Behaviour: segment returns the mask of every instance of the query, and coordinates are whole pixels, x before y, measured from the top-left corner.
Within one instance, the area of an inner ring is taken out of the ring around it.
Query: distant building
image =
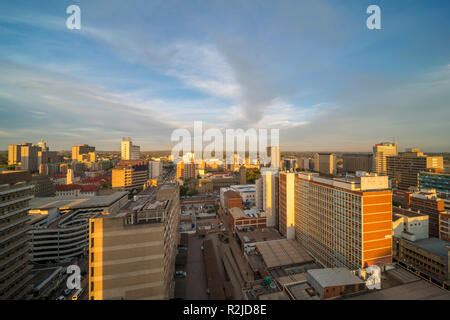
[[[373,172],[373,155],[370,153],[348,153],[342,155],[343,161],[343,168],[344,172],[354,173],[358,171]]]
[[[296,171],[297,167],[297,158],[293,157],[288,157],[290,158],[283,158],[282,162],[283,164],[282,169],[289,172],[293,172]]]
[[[132,140],[132,139],[128,137],[124,137],[121,142],[121,160],[139,160],[140,158],[140,147],[136,145],[133,145]]]
[[[38,174],[40,175],[33,175],[30,183],[34,186],[34,195],[37,197],[50,197],[55,195],[55,185],[47,175],[42,175]]]
[[[136,203],[131,205],[129,210],[96,218],[90,219],[89,236],[89,287],[88,296],[90,300],[108,300],[165,299],[170,299],[174,297],[174,286],[175,260],[177,252],[178,238],[178,222],[180,209],[178,188],[174,185],[164,185],[157,191],[156,199],[146,198],[138,199]]]
[[[39,147],[35,146],[31,144],[21,145],[21,152],[20,161],[21,165],[20,166],[22,170],[25,170],[30,172],[33,173],[38,171],[38,155]]]
[[[396,187],[403,190],[408,190],[409,187],[418,187],[418,174],[423,171],[443,172],[443,156],[428,156],[416,148],[412,148],[400,153],[395,156],[387,156],[387,173],[392,182],[393,187]]]
[[[373,150],[373,168],[372,172],[376,173],[379,175],[387,175],[387,156],[396,156],[398,152],[396,143],[386,142],[382,142],[374,145]]]
[[[247,171],[245,166],[241,166],[239,169],[239,184],[243,185],[247,184],[247,180],[246,175]]]
[[[314,171],[318,172],[324,175],[336,175],[337,170],[336,165],[336,156],[332,153],[316,153],[314,159]]]
[[[325,178],[313,173],[299,173],[296,178],[295,185],[295,217],[296,237],[311,255],[326,267],[336,267],[345,266],[351,270],[355,270],[378,264],[390,264],[392,260],[392,192],[389,187],[388,177],[371,175],[349,178]]]
[[[292,172],[280,172],[279,177],[279,219],[278,224],[280,233],[285,236],[289,239],[295,239],[295,178],[296,174]]]
[[[235,230],[237,228],[247,227],[260,228],[267,228],[267,222],[265,213],[255,208],[248,210],[244,210],[238,207],[233,207],[229,209],[229,210],[232,221],[232,230]]]
[[[271,146],[267,147],[267,154],[270,158],[270,167],[277,170],[281,168],[281,156],[280,147],[278,146]]]
[[[21,161],[21,144],[9,144],[8,147],[8,165],[18,165]],[[27,144],[22,144],[25,145]]]
[[[442,240],[446,241],[450,241],[450,213],[448,212],[444,212],[446,213],[441,213],[439,216],[439,238]]]
[[[55,193],[56,197],[77,197],[90,196],[94,196],[98,194],[99,186],[91,184],[92,185],[90,185],[66,184],[68,185],[56,185],[55,189]]]
[[[80,163],[89,162],[95,162],[96,158],[95,147],[87,145],[88,144],[82,144],[84,145],[80,145],[74,146],[72,148],[72,161],[75,161]]]
[[[134,189],[138,190],[143,188],[146,184],[148,180],[148,163],[144,161],[136,160],[121,160],[117,165],[112,171],[112,189],[124,190],[128,191]]]
[[[33,186],[29,183],[31,176],[28,172],[20,171],[4,171],[0,173],[0,223],[1,227],[0,240],[1,249],[0,252],[0,300],[6,300],[23,299],[30,291],[32,287],[31,283],[32,279],[31,269],[32,270],[30,252],[31,254],[30,239],[28,233],[30,229],[30,223],[27,214],[29,207],[29,203],[33,196]]]

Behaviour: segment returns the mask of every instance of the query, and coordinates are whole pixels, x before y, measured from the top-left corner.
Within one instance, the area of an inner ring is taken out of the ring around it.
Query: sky
[[[395,140],[401,148],[419,147],[428,152],[450,152],[450,1],[441,1],[287,0],[278,1],[236,0],[148,0],[144,1],[88,0],[22,1],[0,1],[0,150],[6,150],[9,143],[47,141],[52,150],[68,150],[73,145],[87,143],[96,146],[97,150],[119,150],[121,137],[129,137],[144,150],[170,149],[174,144],[169,137],[176,128],[193,128],[193,121],[203,121],[205,127],[230,128],[279,128],[282,151],[369,151],[376,142]],[[73,3],[81,8],[81,30],[68,30],[66,8]],[[374,3],[381,8],[381,30],[368,30],[366,8]]]

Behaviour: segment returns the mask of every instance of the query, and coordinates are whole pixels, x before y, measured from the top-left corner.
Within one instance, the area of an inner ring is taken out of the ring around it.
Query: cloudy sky
[[[31,1],[1,1],[0,6],[0,150],[8,148],[6,144],[46,139],[52,149],[69,149],[72,144],[90,143],[100,150],[119,150],[121,136],[130,136],[144,150],[158,150],[171,148],[170,135],[175,128],[192,128],[194,119],[218,128],[280,128],[282,150],[303,151],[327,150],[342,151],[369,151],[374,143],[394,139],[403,147],[419,146],[426,151],[450,151],[450,1],[425,1],[350,1],[294,0],[290,1],[178,0],[115,1],[77,0]],[[66,29],[66,7],[75,3],[81,7],[81,30]],[[367,30],[367,8],[371,3],[381,6],[382,30]]]

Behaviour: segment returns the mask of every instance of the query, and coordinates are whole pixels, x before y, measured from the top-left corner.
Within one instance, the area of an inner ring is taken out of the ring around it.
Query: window
[[[94,222],[91,222],[91,233],[94,233]]]

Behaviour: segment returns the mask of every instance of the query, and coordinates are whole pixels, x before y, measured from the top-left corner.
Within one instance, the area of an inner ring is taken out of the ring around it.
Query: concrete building
[[[235,207],[243,209],[243,203],[242,198],[238,192],[232,190],[228,190],[223,193],[223,208],[226,209],[230,209]]]
[[[34,195],[37,197],[50,197],[55,195],[55,185],[51,180],[48,175],[43,175],[39,174],[37,175],[33,175],[30,183],[34,186]]]
[[[153,160],[148,162],[150,163],[148,164],[149,168],[149,179],[158,179],[161,174],[162,174],[163,170],[163,163],[160,161],[155,161]]]
[[[410,209],[405,209],[393,206],[393,236],[398,238],[402,238],[413,241],[429,238],[429,219],[428,215],[419,213]]]
[[[356,293],[365,290],[365,282],[350,272],[350,270],[344,267],[336,268],[312,269],[306,271],[306,279],[321,299],[326,299],[338,297],[343,295]]]
[[[94,300],[119,299],[169,299],[174,297],[174,281],[175,263],[178,241],[178,216],[180,211],[179,192],[177,185],[162,185],[158,191],[156,198],[152,201],[151,197],[138,199],[137,203],[130,206],[130,210],[97,218],[90,219],[89,238],[89,299]]]
[[[91,162],[95,162],[96,160],[95,146],[90,146],[86,144],[81,145],[73,146],[72,147],[72,161],[78,162],[80,163]]]
[[[416,148],[406,149],[405,153],[404,151],[395,156],[387,156],[387,173],[392,182],[392,186],[403,190],[407,190],[411,187],[418,187],[418,174],[423,171],[443,172],[444,168],[443,165],[443,156],[428,156]]]
[[[21,148],[22,144],[9,144],[8,147],[8,165],[18,165],[21,161]],[[27,145],[25,142],[23,145]]]
[[[450,213],[446,212],[439,215],[439,238],[442,240],[446,241],[450,241]]]
[[[435,190],[425,190],[425,189],[418,192],[412,193],[410,200],[410,208],[414,211],[422,213],[420,214],[425,214],[429,216],[429,233],[430,237],[439,237],[439,216],[445,212],[444,200],[438,198]]]
[[[28,183],[31,181],[31,176],[28,172],[20,171],[4,171],[0,173],[0,282],[0,300],[17,299],[23,299],[30,291],[32,287],[31,283],[32,277],[31,271],[30,246],[28,232],[30,228],[29,219],[27,215],[29,208],[29,203],[33,196],[33,186]]]
[[[256,189],[254,184],[248,184],[242,185],[244,184],[241,184],[237,185],[230,185],[229,189],[239,193],[239,194],[242,198],[243,204],[247,207],[251,207],[255,206],[256,200]]]
[[[419,189],[432,189],[436,190],[438,197],[445,201],[445,207],[446,211],[450,212],[450,173],[444,173],[422,172],[424,171],[420,172],[419,171],[418,180]]]
[[[336,175],[337,170],[336,163],[336,156],[332,153],[316,153],[314,157],[314,171],[318,172],[324,175]]]
[[[343,161],[343,171],[345,172],[354,173],[358,171],[373,172],[373,157],[372,153],[348,153],[342,155]]]
[[[327,267],[345,267],[354,270],[377,264],[388,264],[392,262],[392,192],[389,188],[388,177],[371,175],[351,178],[327,178],[311,173],[301,173],[296,176],[295,187],[295,217],[296,237],[311,254],[322,264]]]
[[[262,210],[263,210],[263,180],[261,177],[255,180],[255,205],[257,209]]]
[[[379,175],[387,175],[387,156],[396,156],[398,152],[397,146],[395,143],[387,142],[383,142],[373,145],[373,168],[372,172],[376,173]]]
[[[278,224],[280,233],[288,239],[295,239],[295,178],[296,174],[293,172],[279,172],[279,219]]]
[[[297,158],[293,157],[287,157],[282,159],[282,164],[283,164],[282,168],[284,171],[291,172],[295,172],[297,168]]]
[[[247,184],[247,180],[246,176],[247,170],[245,166],[241,166],[239,169],[239,184],[243,185]]]
[[[134,145],[133,146],[132,139],[129,137],[123,137],[121,143],[121,160],[139,160],[140,158],[140,146]]]
[[[146,184],[148,180],[148,163],[144,161],[136,160],[121,160],[117,165],[112,171],[112,187],[113,189],[130,191],[134,189],[138,190],[142,190]]]
[[[268,227],[274,227],[278,228],[278,202],[279,204],[278,195],[278,181],[279,183],[278,171],[277,169],[267,168],[261,168],[262,191],[262,209],[266,214]]]

